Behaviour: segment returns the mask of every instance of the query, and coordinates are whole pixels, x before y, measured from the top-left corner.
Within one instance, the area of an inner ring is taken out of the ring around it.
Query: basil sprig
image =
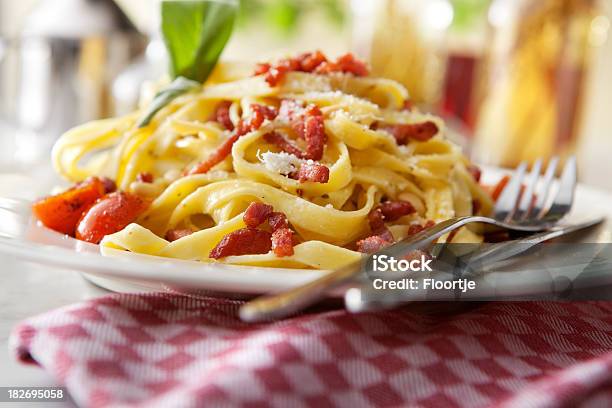
[[[210,75],[231,35],[238,10],[238,0],[162,0],[161,5],[161,29],[170,60],[170,70],[174,80],[171,84],[157,93],[154,99],[137,123],[138,127],[143,127],[149,124],[157,112],[177,97],[187,92],[196,90]]]
[[[200,83],[183,77],[178,77],[171,83],[157,93],[152,101],[149,105],[146,110],[137,123],[137,127],[143,127],[149,124],[157,112],[177,97],[185,93],[199,89],[202,85]]]

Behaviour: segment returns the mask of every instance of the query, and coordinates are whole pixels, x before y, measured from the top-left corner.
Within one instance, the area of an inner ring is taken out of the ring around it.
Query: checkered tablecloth
[[[348,406],[352,408],[374,406],[472,407],[501,406],[513,407],[612,406],[612,303],[454,303],[413,305],[403,310],[352,315],[340,310],[308,314],[272,324],[251,325],[240,322],[236,317],[239,302],[219,299],[198,299],[172,294],[113,295],[71,306],[29,319],[14,330],[12,344],[19,359],[40,365],[66,386],[76,402],[83,407],[116,407],[121,406],[172,407],[221,406],[254,407]]]

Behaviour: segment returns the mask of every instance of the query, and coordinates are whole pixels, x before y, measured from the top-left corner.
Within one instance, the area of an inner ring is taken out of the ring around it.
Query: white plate
[[[0,252],[12,255],[23,260],[57,268],[70,269],[84,273],[97,284],[116,291],[157,290],[169,289],[185,292],[205,291],[239,295],[279,291],[307,282],[322,275],[324,271],[237,266],[186,261],[115,251],[112,256],[101,256],[98,246],[79,241],[47,229],[32,220],[29,201],[0,199]],[[581,185],[577,189],[575,206],[567,221],[571,222],[588,216],[605,215],[608,219],[605,224],[582,238],[583,242],[612,242],[612,193]],[[526,282],[517,286],[516,280],[511,280],[512,288],[508,287],[513,293],[525,293],[537,291],[538,285],[533,282]],[[492,181],[500,176],[500,170],[487,170],[486,181]]]

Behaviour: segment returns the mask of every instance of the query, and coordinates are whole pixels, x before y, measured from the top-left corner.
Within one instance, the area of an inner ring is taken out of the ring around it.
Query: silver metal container
[[[15,74],[13,79],[5,75],[1,86],[6,89],[13,85],[15,101],[5,101],[5,110],[13,103],[11,116],[18,130],[16,154],[23,160],[30,161],[49,153],[50,147],[61,133],[78,124],[90,120],[112,116],[114,112],[111,94],[112,79],[142,53],[146,44],[146,38],[138,32],[112,0],[54,0],[41,2],[26,19],[21,35],[17,38],[5,40],[5,47],[17,54]],[[6,83],[15,80],[14,84]]]

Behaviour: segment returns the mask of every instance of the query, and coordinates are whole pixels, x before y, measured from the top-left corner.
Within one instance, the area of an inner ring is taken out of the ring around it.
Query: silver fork
[[[527,163],[523,162],[518,167],[497,201],[492,217],[474,216],[458,217],[441,222],[427,230],[399,242],[374,254],[364,257],[359,261],[331,272],[311,282],[281,293],[259,297],[243,305],[240,310],[241,319],[252,322],[285,317],[296,313],[324,298],[329,292],[361,276],[372,261],[374,255],[386,255],[392,257],[398,257],[411,251],[426,247],[442,236],[471,223],[480,223],[509,230],[533,233],[550,229],[569,212],[573,203],[577,174],[575,157],[569,158],[565,164],[555,197],[549,206],[554,177],[559,161],[556,157],[551,159],[544,176],[540,177],[542,166],[542,160],[538,160],[533,166],[531,173],[527,175]],[[526,183],[521,195],[521,191],[524,182]],[[537,199],[533,202],[537,190]]]

